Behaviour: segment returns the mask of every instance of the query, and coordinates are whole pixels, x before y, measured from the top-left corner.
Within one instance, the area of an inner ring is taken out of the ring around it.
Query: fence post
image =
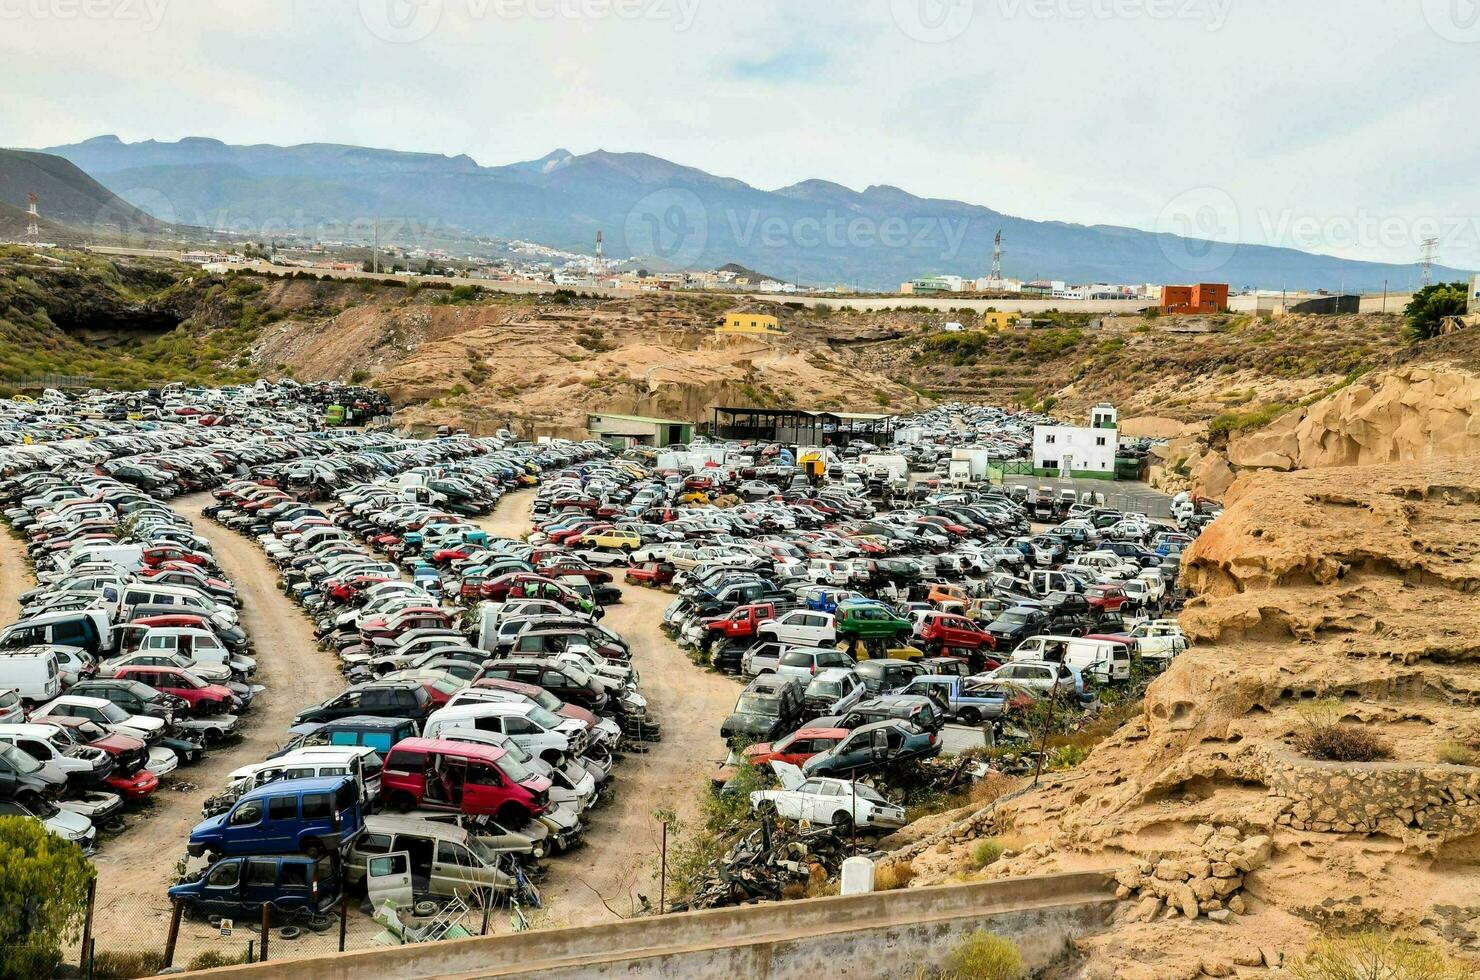
[[[173,905],[171,919],[163,961],[163,966],[168,967],[172,966],[178,938],[180,923],[183,911],[183,900],[177,900]]]
[[[85,953],[86,957],[85,969],[84,973],[86,980],[93,980],[96,948],[96,938],[89,939]]]
[[[96,876],[88,882],[84,924],[81,941],[79,968],[86,970],[89,962],[89,948],[91,940],[96,891]]]
[[[269,928],[269,905],[265,901],[261,908],[261,926],[259,963],[268,961],[270,926]]]
[[[342,894],[340,904],[339,952],[345,952],[347,926],[348,896]]]

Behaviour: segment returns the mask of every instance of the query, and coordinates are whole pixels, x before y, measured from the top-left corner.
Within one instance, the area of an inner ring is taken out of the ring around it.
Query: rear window
[[[779,661],[780,665],[799,667],[811,667],[813,663],[813,655],[809,654],[794,652],[790,652],[782,656]]]
[[[308,890],[310,882],[309,865],[304,862],[285,862],[281,867],[281,883],[283,888],[297,890]]]
[[[423,753],[402,750],[392,752],[386,761],[384,767],[385,771],[394,772],[413,773],[422,771],[425,765],[425,759]]]

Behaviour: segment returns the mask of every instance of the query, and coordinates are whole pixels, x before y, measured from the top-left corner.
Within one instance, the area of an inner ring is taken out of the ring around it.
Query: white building
[[[1112,405],[1100,404],[1093,408],[1089,427],[1039,425],[1034,428],[1033,463],[1034,469],[1061,476],[1106,474],[1106,478],[1113,478],[1118,444],[1118,412]]]

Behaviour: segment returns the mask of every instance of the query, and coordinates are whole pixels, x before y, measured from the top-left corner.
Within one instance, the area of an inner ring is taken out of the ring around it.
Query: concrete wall
[[[368,977],[422,978],[432,976],[562,978],[667,978],[693,980],[763,977],[772,980],[909,976],[916,965],[939,965],[957,940],[981,927],[1018,943],[1029,968],[1041,968],[1062,955],[1071,939],[1101,929],[1115,903],[1112,882],[1100,873],[1045,876],[648,917],[602,925],[516,934],[228,968],[197,974],[202,977],[254,980],[362,980]]]

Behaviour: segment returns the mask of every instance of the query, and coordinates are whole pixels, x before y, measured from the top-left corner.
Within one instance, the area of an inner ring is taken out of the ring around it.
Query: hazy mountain
[[[845,283],[890,290],[906,279],[937,272],[979,277],[989,271],[993,237],[1000,228],[1007,242],[1006,274],[1013,277],[1118,282],[1191,282],[1209,280],[1276,288],[1380,289],[1386,279],[1396,291],[1417,278],[1414,266],[1358,262],[1265,246],[1229,246],[1120,227],[1033,221],[958,201],[922,198],[882,184],[858,191],[820,179],[768,191],[645,154],[598,151],[578,156],[560,149],[536,160],[484,168],[465,155],[453,157],[328,144],[235,146],[204,138],[128,143],[106,136],[47,150],[75,163],[125,199],[169,221],[254,234],[294,231],[335,238],[335,230],[380,221],[385,237],[403,244],[452,232],[530,240],[565,249],[591,251],[597,230],[603,230],[608,257],[647,260],[654,267],[714,267],[734,262],[809,284]]]
[[[67,159],[45,153],[0,149],[0,205],[4,205],[0,227],[10,238],[24,233],[30,193],[35,193],[39,198],[40,228],[45,239],[71,241],[95,229],[97,237],[108,237],[121,232],[152,235],[164,230],[161,222],[120,198]]]

